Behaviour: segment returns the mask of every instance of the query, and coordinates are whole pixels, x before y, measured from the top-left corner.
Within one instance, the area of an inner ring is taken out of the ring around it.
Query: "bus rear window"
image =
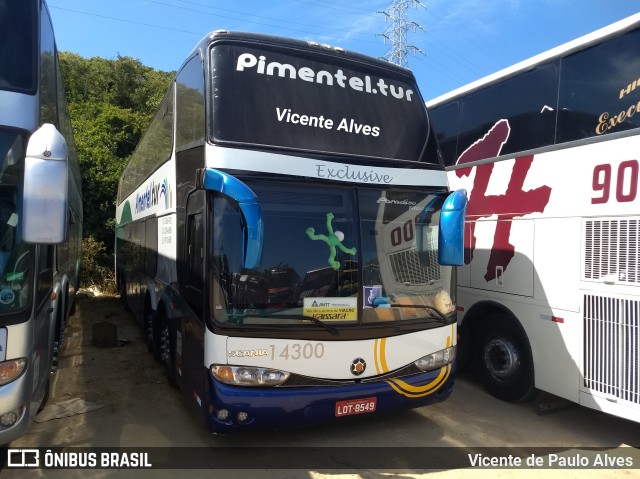
[[[312,60],[299,51],[264,47],[260,49],[242,45],[223,44],[214,44],[211,55],[213,88],[211,136],[214,142],[261,146],[283,149],[415,161],[422,161],[428,137],[429,126],[425,107],[412,76],[374,67],[365,63],[342,63],[341,59],[333,56],[320,57],[328,61]]]

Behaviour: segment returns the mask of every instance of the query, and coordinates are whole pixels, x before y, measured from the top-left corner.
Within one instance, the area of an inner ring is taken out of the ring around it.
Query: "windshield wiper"
[[[450,323],[450,320],[442,313],[434,307],[427,305],[402,304],[398,303],[390,303],[379,301],[374,301],[373,308],[379,307],[388,308],[386,307],[395,308],[407,308],[426,309],[435,313],[442,321],[446,323]]]
[[[269,319],[267,318],[286,319],[290,319],[302,321],[310,321],[328,331],[333,335],[339,335],[338,330],[333,327],[328,325],[322,321],[312,316],[297,314],[251,314],[250,317],[255,317]]]

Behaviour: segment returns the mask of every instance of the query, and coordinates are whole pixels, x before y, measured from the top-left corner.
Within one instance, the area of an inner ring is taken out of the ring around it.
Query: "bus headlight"
[[[288,379],[291,373],[283,371],[266,368],[242,366],[211,365],[210,370],[213,376],[220,381],[226,384],[241,386],[254,386],[269,387],[278,386]]]
[[[424,371],[428,371],[440,368],[450,363],[454,360],[456,348],[454,346],[425,356],[415,361],[415,365],[420,369]]]
[[[11,382],[18,378],[22,374],[26,368],[27,362],[27,358],[22,358],[18,359],[5,361],[0,363],[0,386]]]

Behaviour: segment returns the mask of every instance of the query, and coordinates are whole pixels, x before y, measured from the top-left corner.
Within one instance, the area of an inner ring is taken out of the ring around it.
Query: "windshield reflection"
[[[242,270],[241,245],[242,219],[239,212],[224,197],[214,196],[211,244],[211,309],[217,321],[235,324],[302,324],[305,315],[335,326],[372,322],[450,318],[454,308],[451,295],[452,269],[437,264],[437,244],[439,211],[436,199],[443,195],[399,189],[336,188],[259,183],[249,185],[259,198],[264,215],[265,239],[261,267],[251,270]],[[387,296],[387,303],[373,308],[372,299]],[[424,244],[417,245],[418,237]]]
[[[29,247],[22,241],[20,236],[19,219],[18,186],[23,164],[22,160],[24,153],[23,138],[16,133],[0,132],[0,153],[1,157],[0,170],[0,313],[10,312],[29,305],[29,270],[30,262]]]

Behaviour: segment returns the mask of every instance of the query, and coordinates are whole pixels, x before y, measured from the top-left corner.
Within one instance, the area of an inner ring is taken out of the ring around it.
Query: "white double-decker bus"
[[[505,400],[523,400],[540,389],[583,405],[640,422],[640,199],[638,192],[640,149],[640,15],[636,15],[539,55],[426,103],[447,165],[450,185],[469,191],[465,245],[465,266],[458,270],[458,302],[460,333],[459,362],[472,362],[490,393]]]
[[[147,131],[125,169],[120,183],[117,210],[116,258],[117,282],[127,306],[136,314],[154,355],[166,365],[168,378],[182,390],[187,401],[213,432],[230,432],[250,428],[305,424],[350,416],[419,406],[446,399],[453,387],[456,329],[454,264],[462,263],[465,196],[463,192],[450,193],[425,108],[412,73],[388,63],[324,45],[269,36],[218,31],[206,36],[180,68]]]
[[[58,60],[51,19],[45,3],[39,0],[0,0],[0,445],[4,445],[24,434],[32,418],[42,406],[47,397],[51,373],[56,370],[58,351],[62,346],[65,321],[72,310],[79,281],[83,211],[82,206],[80,173]]]

